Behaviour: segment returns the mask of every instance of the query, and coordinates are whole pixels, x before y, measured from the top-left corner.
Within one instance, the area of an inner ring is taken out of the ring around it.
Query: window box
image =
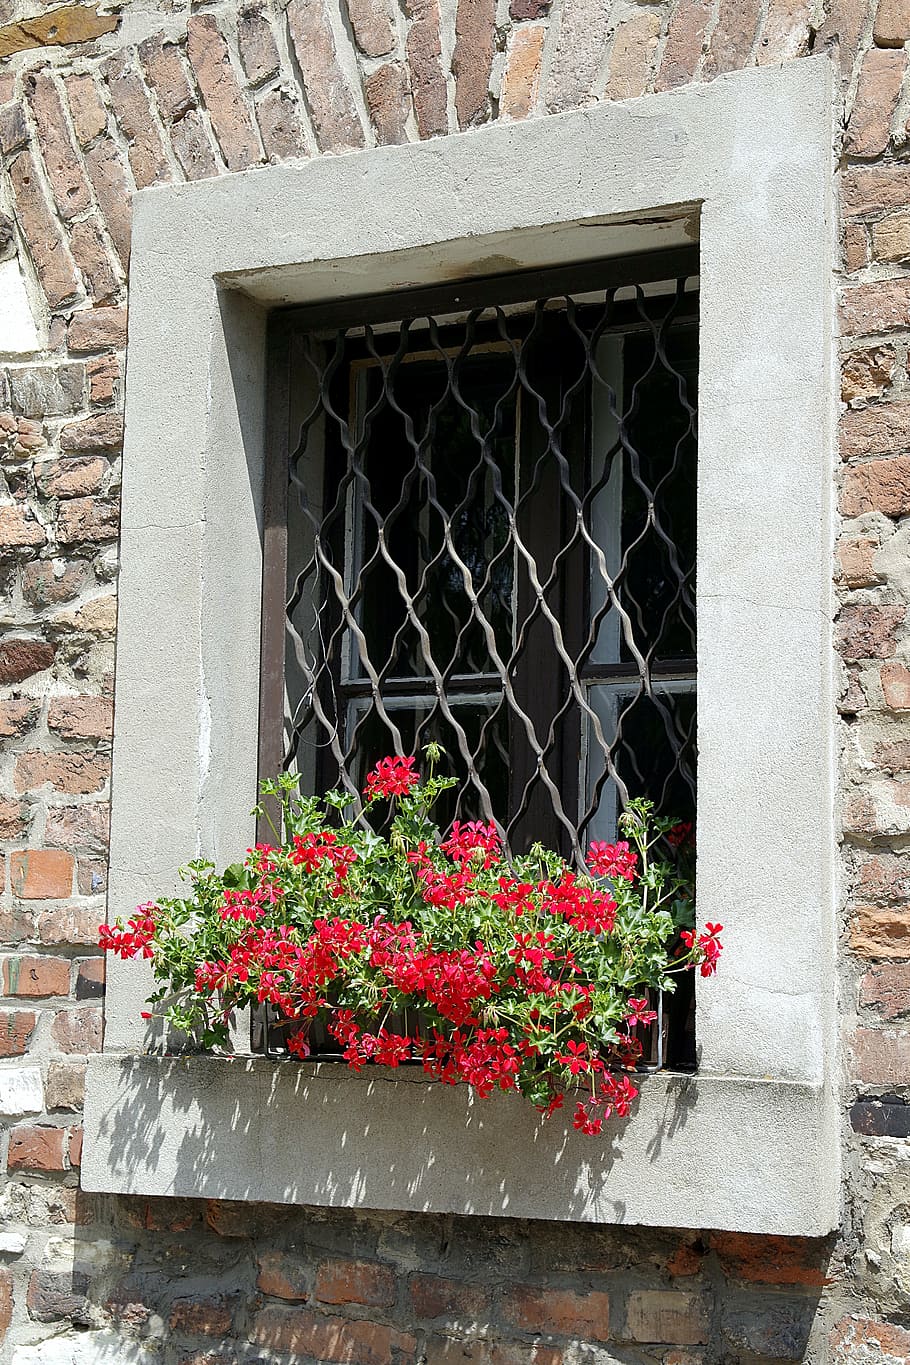
[[[698,517],[699,917],[726,924],[724,971],[699,994],[699,1076],[650,1078],[617,1156],[514,1112],[507,1097],[473,1111],[465,1095],[408,1078],[350,1077],[340,1069],[303,1072],[267,1061],[151,1058],[139,1011],[147,983],[138,964],[111,964],[104,1053],[89,1066],[85,1188],[402,1208],[427,1208],[821,1235],[837,1222],[839,1155],[834,1059],[833,723],[830,582],[834,397],[832,83],[827,57],[783,69],[744,72],[690,89],[513,126],[502,124],[427,145],[383,149],[137,195],[130,318],[110,898],[115,915],[171,885],[191,841],[223,865],[251,841],[256,780],[261,566],[280,527],[264,491],[266,326],[270,308],[683,245],[698,235],[701,256]]]

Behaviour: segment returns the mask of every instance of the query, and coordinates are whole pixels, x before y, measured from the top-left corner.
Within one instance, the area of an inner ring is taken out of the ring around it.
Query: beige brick
[[[76,74],[65,77],[64,83],[68,102],[76,136],[81,146],[85,147],[107,128],[107,114],[94,80],[90,74]]]
[[[85,151],[85,165],[107,228],[124,271],[129,267],[131,232],[131,193],[122,156],[112,137],[105,135]]]
[[[510,41],[507,64],[505,69],[500,96],[500,115],[506,119],[517,120],[527,118],[537,103],[544,45],[547,32],[546,26],[542,24],[527,24],[514,29]]]
[[[109,698],[93,696],[53,697],[49,703],[48,718],[48,727],[66,739],[89,740],[108,740],[112,737],[113,703]]]
[[[859,1081],[866,1084],[896,1087],[910,1085],[910,1032],[892,1029],[859,1028],[853,1036],[852,1045],[852,1075]]]
[[[109,777],[109,762],[106,757],[31,751],[16,755],[14,769],[14,787],[17,792],[37,791],[47,784],[57,791],[72,795],[86,795],[100,791]]]
[[[260,93],[255,102],[256,115],[266,155],[274,163],[306,155],[307,151],[304,130],[297,98],[286,90],[277,88]]]
[[[880,678],[885,704],[890,710],[899,711],[910,710],[910,669],[896,660],[885,663],[880,670]]]
[[[910,210],[891,214],[873,224],[871,230],[872,252],[873,258],[878,261],[889,262],[902,261],[910,257]]]
[[[869,244],[866,227],[862,223],[846,222],[844,229],[843,246],[844,266],[848,274],[865,268],[868,264]]]
[[[644,93],[649,83],[661,28],[661,12],[643,6],[624,18],[617,28],[610,57],[609,75],[605,93],[606,98],[620,100],[638,97]]]
[[[890,384],[892,370],[897,362],[893,346],[867,348],[845,353],[842,362],[841,396],[844,402],[881,397]]]
[[[808,50],[810,31],[815,15],[815,7],[812,0],[769,0],[768,8],[756,53],[757,65],[777,65],[804,55]]]
[[[72,253],[81,274],[86,294],[93,303],[103,305],[111,302],[115,298],[119,288],[119,284],[97,214],[69,225],[69,236]]]
[[[634,1290],[628,1296],[626,1310],[626,1335],[637,1342],[685,1345],[705,1344],[709,1338],[709,1309],[706,1297],[694,1290]]]
[[[842,457],[846,460],[867,456],[902,452],[910,448],[910,403],[904,402],[878,404],[842,414],[840,425],[840,444]]]
[[[845,583],[850,588],[868,587],[878,583],[880,579],[873,566],[874,557],[879,547],[877,541],[865,538],[859,538],[840,542],[838,549],[838,556]]]
[[[578,107],[593,95],[609,35],[611,8],[600,0],[565,0],[561,14],[555,50],[546,90],[547,107],[552,113]]]

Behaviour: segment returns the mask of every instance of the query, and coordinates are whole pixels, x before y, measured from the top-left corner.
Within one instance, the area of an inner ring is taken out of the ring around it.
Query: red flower
[[[371,801],[381,797],[389,798],[399,795],[406,795],[420,780],[419,774],[413,770],[415,761],[414,757],[391,756],[380,760],[367,777],[364,793]]]
[[[588,853],[588,863],[591,870],[596,876],[625,879],[631,882],[635,878],[638,855],[630,849],[628,842],[622,841],[613,845],[597,841],[591,844]]]
[[[439,846],[454,861],[477,863],[488,869],[501,859],[500,837],[495,825],[478,822],[469,822],[463,826],[457,819],[453,824],[449,838]]]
[[[632,1026],[640,1023],[646,1025],[655,1021],[657,1017],[656,1012],[648,1007],[648,1001],[644,998],[637,998],[631,997],[627,1002],[628,1013],[624,1016],[625,1021]]]
[[[677,848],[685,844],[690,844],[694,842],[693,826],[691,822],[679,822],[670,829],[666,834],[667,841],[672,847]]]

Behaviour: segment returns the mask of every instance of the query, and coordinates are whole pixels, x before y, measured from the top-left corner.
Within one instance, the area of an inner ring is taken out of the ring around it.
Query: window
[[[407,146],[385,148],[138,193],[135,201],[128,352],[109,903],[116,915],[176,884],[176,871],[196,849],[226,866],[254,837],[259,712],[281,718],[284,689],[284,606],[262,618],[263,557],[272,566],[289,519],[264,471],[281,433],[265,432],[266,374],[275,396],[292,371],[267,362],[268,318],[278,307],[339,307],[328,333],[348,322],[351,299],[395,296],[394,312],[374,322],[378,348],[406,290],[550,269],[699,244],[698,457],[696,476],[698,829],[698,893],[701,918],[726,924],[724,971],[698,991],[699,1074],[650,1076],[617,1157],[558,1127],[539,1129],[503,1097],[478,1115],[456,1088],[276,1065],[265,1057],[169,1059],[138,1014],[147,986],[142,963],[111,964],[105,1006],[105,1052],[88,1063],[83,1185],[85,1189],[822,1235],[837,1224],[839,1151],[832,957],[835,935],[831,589],[834,384],[832,136],[835,104],[830,63],[823,57],[725,76],[707,85]],[[567,280],[541,294],[584,299],[593,286]],[[338,641],[338,686],[364,682],[353,665],[342,673],[344,631]],[[506,310],[508,335],[522,326],[522,291]],[[662,267],[659,279],[681,279],[692,267]],[[282,760],[281,723],[274,725],[275,771]],[[459,313],[490,301],[463,298]]]

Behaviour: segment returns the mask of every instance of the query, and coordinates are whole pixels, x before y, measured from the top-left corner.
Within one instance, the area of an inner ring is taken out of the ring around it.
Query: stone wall
[[[910,939],[910,528],[910,326],[907,0],[830,0],[688,0],[640,5],[598,0],[294,0],[285,5],[128,4],[106,15],[77,4],[35,17],[15,0],[0,0],[0,114],[0,356],[0,582],[4,591],[0,670],[0,968],[0,1112],[7,1126],[0,1144],[0,1357],[21,1365],[135,1361],[188,1365],[309,1358],[379,1365],[425,1358],[429,1365],[530,1365],[801,1361],[893,1365],[910,1357]],[[836,636],[843,666],[840,732],[844,821],[841,1010],[845,1064],[844,1121],[847,1178],[842,1235],[824,1242],[434,1217],[375,1215],[81,1195],[78,1186],[84,1057],[101,1047],[103,964],[94,945],[104,906],[115,627],[119,470],[132,190],[266,163],[447,134],[494,119],[536,117],[603,99],[623,99],[827,49],[843,75],[844,113],[841,155],[843,392]]]

